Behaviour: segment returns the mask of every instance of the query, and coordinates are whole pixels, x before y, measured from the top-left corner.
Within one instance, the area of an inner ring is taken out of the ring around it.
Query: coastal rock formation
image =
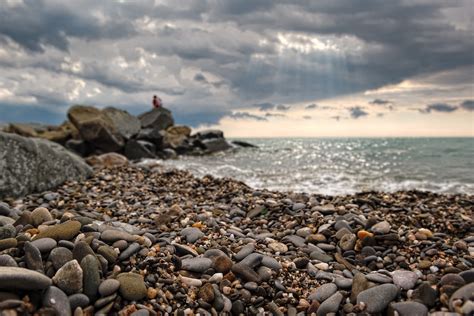
[[[230,143],[225,139],[222,130],[205,130],[193,134],[190,127],[182,125],[174,125],[174,119],[171,111],[165,108],[155,108],[136,117],[123,110],[111,107],[106,108],[101,110],[92,106],[75,105],[70,108],[67,115],[69,120],[59,126],[49,126],[37,124],[11,123],[4,131],[28,137],[37,137],[47,139],[58,143],[70,150],[83,157],[113,152],[121,154],[132,160],[139,160],[145,158],[157,158],[166,159],[173,158],[179,155],[204,155],[239,147],[257,147],[251,144],[240,141],[234,141]]]
[[[99,149],[105,152],[118,151],[124,146],[124,140],[116,127],[110,117],[100,110],[90,106],[77,105],[70,108],[68,112],[68,117],[74,126],[78,129],[81,136],[85,141],[89,142]]]
[[[138,116],[139,120],[140,118],[142,128],[149,128],[160,131],[168,128],[174,125],[174,120],[170,110],[165,108],[161,107],[159,108],[155,108]]]
[[[43,139],[22,137],[14,134],[0,132],[0,198],[10,196],[14,197],[23,195],[28,193],[47,190],[55,187],[61,184],[67,180],[80,180],[85,178],[92,174],[91,169],[81,158],[70,152],[60,145]]]
[[[126,111],[111,107],[108,107],[102,110],[102,112],[112,123],[112,124],[119,134],[125,139],[129,139],[139,133],[141,126],[140,120],[136,117],[130,114]]]

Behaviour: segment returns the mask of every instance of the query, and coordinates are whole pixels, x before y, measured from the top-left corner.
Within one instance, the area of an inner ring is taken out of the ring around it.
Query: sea
[[[198,176],[211,175],[218,177],[231,177],[242,181],[251,187],[271,190],[313,193],[329,195],[343,195],[369,191],[379,191],[390,192],[413,189],[441,193],[455,193],[474,194],[474,138],[272,138],[239,139],[255,145],[259,148],[238,148],[207,156],[182,156],[175,160],[168,160],[161,162],[167,168],[186,169]]]

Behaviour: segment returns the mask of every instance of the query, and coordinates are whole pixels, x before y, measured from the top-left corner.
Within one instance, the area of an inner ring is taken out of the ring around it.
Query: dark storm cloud
[[[266,112],[265,117],[286,117],[286,115],[285,114],[277,113],[267,113]]]
[[[120,19],[117,13],[110,9],[108,13],[111,19],[105,24],[100,21],[100,19],[90,14],[81,14],[83,11],[80,4],[71,7],[66,4],[62,4],[58,3],[52,4],[44,0],[24,0],[24,4],[12,7],[4,3],[0,8],[0,35],[12,41],[29,50],[37,52],[44,52],[44,45],[50,45],[61,50],[67,50],[69,45],[69,36],[93,40],[109,38],[115,39],[132,35],[134,31],[132,24],[127,19]]]
[[[466,110],[469,111],[474,111],[474,100],[467,100],[463,101],[460,105],[461,108]]]
[[[280,104],[278,105],[277,105],[275,109],[279,111],[288,111],[290,108],[290,106],[282,105],[284,104]]]
[[[369,113],[363,110],[364,109],[358,106],[353,107],[349,108],[349,111],[350,115],[353,119],[357,119],[361,117],[369,115]]]
[[[178,113],[183,121],[195,126],[199,123],[214,124],[222,117],[251,104],[262,111],[291,109],[280,105],[307,102],[375,89],[416,76],[433,74],[448,70],[469,68],[474,64],[472,33],[472,24],[460,14],[471,9],[471,1],[415,1],[337,0],[310,1],[306,0],[219,0],[189,0],[178,5],[174,2],[145,0],[137,1],[88,0],[68,1],[46,0],[21,0],[2,2],[0,9],[0,71],[29,74],[38,80],[33,89],[19,79],[12,83],[4,75],[0,80],[16,97],[20,94],[13,87],[21,87],[21,97],[34,97],[39,105],[50,106],[67,100],[45,91],[58,82],[84,81],[85,85],[75,100],[103,104],[129,98],[140,105],[145,94],[157,92],[172,100],[172,104],[193,104],[197,109]],[[66,58],[82,62],[81,68],[73,70],[63,65]],[[393,106],[381,98],[371,104]],[[450,84],[454,79],[445,76],[443,84]],[[230,109],[222,110],[227,104],[234,104]],[[121,68],[119,60],[128,65]],[[96,87],[100,92],[90,93]],[[362,113],[355,111],[357,118]]]
[[[373,101],[369,102],[369,104],[378,105],[387,105],[392,103],[392,102],[388,100],[378,99],[374,99]]]
[[[256,115],[251,114],[247,112],[236,112],[229,115],[227,115],[227,117],[238,120],[243,119],[247,119],[259,121],[266,121],[268,120],[264,117]]]
[[[194,78],[195,81],[200,82],[206,83],[208,82],[206,78],[203,74],[199,73],[195,75]]]
[[[426,106],[425,108],[420,110],[421,113],[425,113],[426,114],[433,112],[437,112],[450,113],[455,111],[459,109],[458,108],[457,106],[453,106],[445,103],[434,103],[436,104],[431,104]]]
[[[254,104],[253,107],[255,107],[259,108],[260,111],[266,111],[271,110],[275,108],[275,104],[267,102],[262,103]]]

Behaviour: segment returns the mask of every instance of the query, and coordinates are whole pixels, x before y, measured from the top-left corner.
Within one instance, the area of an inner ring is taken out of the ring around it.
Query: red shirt
[[[153,107],[157,108],[162,106],[162,102],[160,98],[153,98],[153,103],[152,101]]]

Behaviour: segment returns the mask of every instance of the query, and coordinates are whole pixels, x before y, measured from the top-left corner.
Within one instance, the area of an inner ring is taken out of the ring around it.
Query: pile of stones
[[[152,163],[96,170],[89,180],[67,183],[55,190],[29,195],[21,199],[5,199],[0,205],[0,310],[6,315],[78,315],[107,314],[130,315],[375,315],[468,315],[474,312],[474,270],[473,197],[466,195],[443,195],[413,191],[390,194],[371,192],[347,196],[328,196],[255,190],[238,181],[211,177],[197,178],[185,171],[171,170]]]

